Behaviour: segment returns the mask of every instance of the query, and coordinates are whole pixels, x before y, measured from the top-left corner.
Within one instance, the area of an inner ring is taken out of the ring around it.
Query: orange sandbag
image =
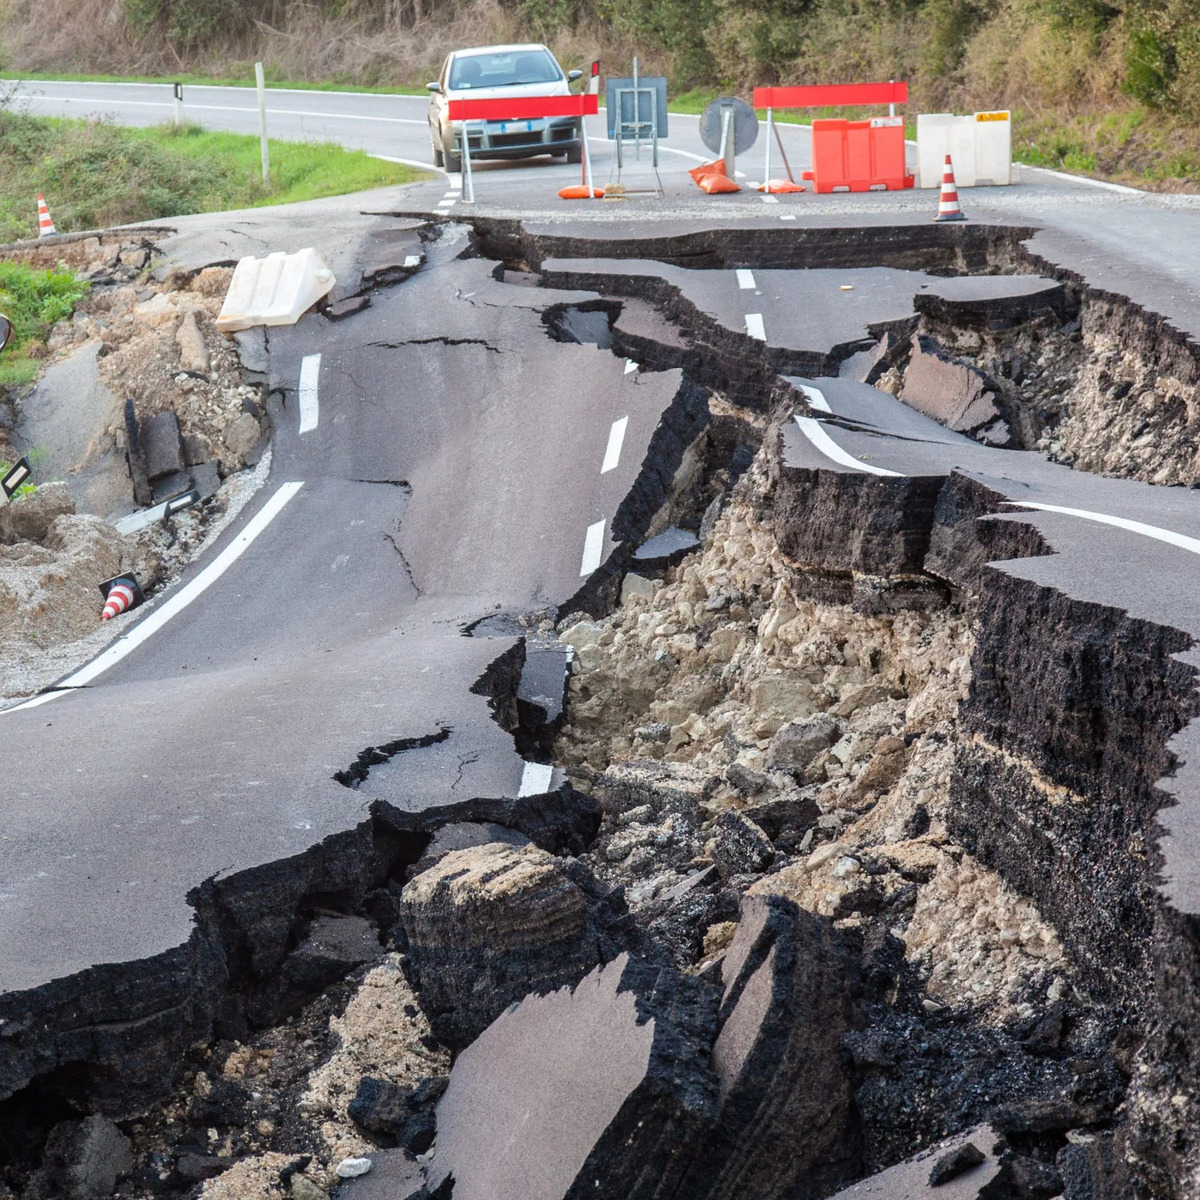
[[[741,188],[737,183],[722,174],[711,174],[703,177],[697,181],[700,188],[708,194],[719,194],[739,192]]]
[[[800,193],[807,190],[802,185],[786,179],[774,179],[765,184],[759,186],[757,190],[768,193]]]
[[[710,162],[702,163],[687,173],[699,184],[702,179],[714,175],[724,176],[725,170],[724,160],[714,160]]]
[[[592,198],[599,199],[604,197],[605,193],[604,189],[595,187],[590,189],[584,184],[567,186],[559,190],[558,194],[561,199],[579,199]]]

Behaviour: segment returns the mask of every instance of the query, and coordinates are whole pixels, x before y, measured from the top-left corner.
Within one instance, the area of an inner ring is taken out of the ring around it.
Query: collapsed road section
[[[1056,420],[1087,426],[1086,406],[1052,384],[1042,343],[1094,348],[1093,300],[1072,281],[1036,275],[1019,255],[1020,230],[825,233],[818,262],[798,262],[806,239],[722,235],[638,248],[482,227],[475,242],[430,240],[425,265],[270,336],[265,374],[275,456],[258,512],[291,488],[247,550],[191,606],[88,685],[2,717],[14,790],[4,803],[0,1111],[3,1186],[22,1200],[58,1195],[526,1198],[923,1196],[1189,1196],[1197,1170],[1193,808],[1195,492],[1152,486],[1131,424],[1123,479],[1076,470],[1033,449]]]

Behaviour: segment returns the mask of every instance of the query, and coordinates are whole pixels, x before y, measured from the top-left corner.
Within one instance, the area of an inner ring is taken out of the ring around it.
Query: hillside
[[[905,78],[911,85],[914,112],[1006,107],[1013,108],[1019,158],[1176,190],[1194,190],[1200,178],[1200,28],[1192,0],[763,0],[751,6],[732,0],[646,0],[636,5],[607,0],[348,0],[329,2],[215,0],[0,0],[0,70],[248,77],[249,64],[261,57],[277,81],[420,87],[453,46],[515,39],[546,39],[572,65],[596,57],[622,67],[637,52],[645,68],[667,72],[675,92],[721,90],[745,92],[756,83]]]

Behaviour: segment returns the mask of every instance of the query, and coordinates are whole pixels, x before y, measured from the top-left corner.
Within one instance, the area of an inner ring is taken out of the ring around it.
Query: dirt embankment
[[[245,382],[236,347],[217,332],[215,323],[232,270],[224,267],[158,280],[153,277],[154,233],[135,233],[71,239],[7,252],[36,268],[63,263],[91,282],[91,290],[72,316],[55,326],[38,352],[46,361],[42,379],[30,388],[13,391],[0,406],[0,459],[29,454],[38,491],[15,498],[0,517],[0,694],[18,697],[50,682],[76,657],[94,652],[122,624],[119,620],[98,632],[97,621],[104,599],[96,585],[121,573],[133,572],[151,597],[172,579],[248,494],[247,461],[257,462],[267,446],[262,388]],[[202,501],[168,521],[123,537],[109,520],[194,488]]]

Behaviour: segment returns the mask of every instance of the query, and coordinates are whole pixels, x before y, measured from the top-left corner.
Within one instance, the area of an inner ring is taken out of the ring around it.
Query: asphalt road
[[[122,621],[132,634],[149,628],[182,596],[189,604],[82,687],[1,716],[7,784],[0,805],[0,993],[27,989],[98,963],[139,961],[183,942],[192,927],[186,893],[206,879],[290,856],[362,821],[370,798],[416,808],[466,796],[516,795],[526,767],[471,685],[512,640],[463,637],[464,626],[493,613],[561,605],[614,548],[610,524],[680,383],[677,373],[633,370],[606,350],[553,342],[540,317],[545,305],[580,297],[496,282],[490,261],[456,258],[453,245],[362,313],[336,325],[313,313],[271,337],[272,372],[282,385],[272,477],[255,504],[168,597]],[[871,389],[840,380],[816,382],[833,412],[856,416],[858,430],[824,429],[850,461],[838,464],[797,425],[789,434],[789,452],[837,470],[972,471],[1011,488],[1014,501],[1076,511],[1024,510],[1064,553],[1013,568],[1050,574],[1073,569],[1098,598],[1192,631],[1200,512],[1191,492],[1097,479],[957,438]],[[663,164],[664,195],[564,207],[553,193],[579,169],[545,162],[480,165],[475,207],[465,205],[456,179],[236,219],[248,239],[302,238],[327,249],[342,280],[363,267],[373,239],[408,227],[378,213],[401,210],[450,218],[489,213],[633,236],[643,228],[702,228],[717,223],[835,225],[928,221],[935,201],[931,193],[820,197],[701,197],[683,171],[705,155],[692,118],[674,117]],[[1150,198],[1032,174],[1018,188],[963,194],[970,215],[1037,228],[1033,245],[1049,258],[1145,303],[1183,328],[1200,330],[1200,267],[1176,249],[1196,237],[1192,199]],[[907,316],[921,288],[964,286],[905,272],[703,272],[623,262],[619,270],[668,274],[714,322],[772,348],[826,351],[862,338],[867,323]],[[428,160],[424,98],[271,91],[271,134],[284,138],[328,138],[402,160]],[[22,84],[33,111],[151,123],[170,117],[170,91],[158,85]],[[216,128],[256,131],[252,90],[187,87],[184,114]],[[440,744],[400,755],[356,792],[333,780],[366,747],[451,729]],[[181,220],[170,252],[220,260],[242,245],[212,217]],[[300,406],[300,373],[315,356],[316,412]],[[785,132],[796,168],[806,163],[802,128]],[[608,175],[608,147],[595,124],[597,180]],[[1142,564],[1136,577],[1104,569],[1105,556]],[[186,249],[189,228],[211,239]],[[622,429],[615,466],[608,463],[618,424]]]

